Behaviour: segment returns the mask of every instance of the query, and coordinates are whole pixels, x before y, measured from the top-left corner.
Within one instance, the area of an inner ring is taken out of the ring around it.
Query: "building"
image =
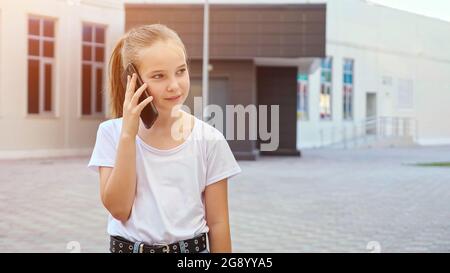
[[[98,124],[105,119],[107,102],[102,91],[106,76],[107,59],[116,41],[124,33],[124,11],[122,2],[113,0],[82,0],[40,0],[36,1],[22,0],[11,1],[3,0],[0,3],[0,129],[0,158],[34,157],[80,155],[85,155],[91,153]]]
[[[330,143],[378,132],[378,136],[388,135],[409,135],[414,143],[421,145],[437,145],[450,144],[450,125],[445,119],[450,116],[450,76],[450,22],[444,21],[373,4],[367,1],[357,0],[326,1],[327,7],[326,53],[328,58],[321,61],[320,69],[304,73],[299,70],[298,136],[297,143],[299,148],[321,146]]]
[[[450,53],[450,23],[369,3],[363,0],[315,1],[298,0],[274,1],[233,1],[228,5],[212,0],[211,8],[210,47],[211,62],[209,102],[223,106],[227,104],[280,104],[280,147],[271,154],[299,155],[300,149],[327,145],[370,135],[407,135],[415,143],[423,145],[450,144],[450,127],[444,119],[450,115]],[[202,1],[126,1],[125,6],[121,1],[53,0],[25,1],[0,1],[0,127],[5,128],[0,136],[0,157],[18,157],[89,154],[93,146],[97,125],[107,117],[108,111],[104,85],[107,59],[118,37],[127,29],[138,24],[160,22],[176,29],[187,45],[191,60],[191,92],[193,96],[201,94],[201,45]],[[256,159],[259,154],[259,140],[231,141],[230,146],[239,159]],[[30,84],[40,78],[38,86]],[[38,52],[36,44],[43,45]]]
[[[302,4],[282,5],[274,4],[260,5],[256,4],[246,5],[215,4],[210,6],[210,38],[209,61],[211,69],[209,75],[208,104],[218,105],[225,111],[227,105],[259,105],[279,105],[279,135],[278,148],[273,151],[264,151],[264,154],[289,155],[299,155],[297,148],[297,108],[296,103],[298,66],[302,64],[309,68],[315,59],[325,57],[325,47],[326,7],[322,4]],[[203,22],[203,4],[154,4],[126,3],[125,8],[125,30],[144,24],[162,23],[176,30],[186,45],[190,61],[191,91],[186,104],[193,110],[193,97],[201,97]],[[256,159],[260,153],[260,138],[251,141],[249,135],[249,119],[246,125],[246,138],[238,141],[237,132],[238,122],[246,120],[240,117],[234,124],[234,135],[227,134],[225,126],[221,129],[226,136],[235,156],[240,159]],[[223,124],[233,122],[224,116]]]

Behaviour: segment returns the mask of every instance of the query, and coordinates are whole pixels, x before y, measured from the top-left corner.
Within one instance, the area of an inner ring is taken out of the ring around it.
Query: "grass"
[[[431,163],[421,163],[415,164],[416,166],[429,167],[450,167],[450,162],[433,162]]]

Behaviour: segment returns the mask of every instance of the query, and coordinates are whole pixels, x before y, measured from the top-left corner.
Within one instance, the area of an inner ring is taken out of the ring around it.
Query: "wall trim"
[[[0,151],[0,160],[7,159],[19,159],[42,158],[49,158],[68,157],[85,156],[89,156],[92,152],[92,148],[86,148],[82,149],[50,149],[28,150],[22,150]]]

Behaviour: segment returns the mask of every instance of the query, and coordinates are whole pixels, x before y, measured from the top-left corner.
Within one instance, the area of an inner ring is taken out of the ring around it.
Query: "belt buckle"
[[[152,245],[157,246],[162,246],[163,248],[163,250],[161,250],[165,253],[169,253],[170,252],[170,248],[168,244],[162,244],[156,243]]]

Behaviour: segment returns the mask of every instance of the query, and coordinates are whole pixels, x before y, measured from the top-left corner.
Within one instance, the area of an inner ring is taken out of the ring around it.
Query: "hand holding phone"
[[[158,116],[158,112],[155,106],[151,100],[142,110],[140,114],[140,117],[146,129],[150,129],[156,120]],[[135,87],[133,91],[133,94],[139,90],[144,84],[144,83],[137,70],[133,63],[129,63],[126,68],[122,76],[122,82],[124,85],[124,89],[127,90],[127,77],[130,76],[130,79],[136,73],[136,82]],[[138,105],[149,97],[148,88],[145,88],[142,92],[141,96],[140,96],[138,101]]]

